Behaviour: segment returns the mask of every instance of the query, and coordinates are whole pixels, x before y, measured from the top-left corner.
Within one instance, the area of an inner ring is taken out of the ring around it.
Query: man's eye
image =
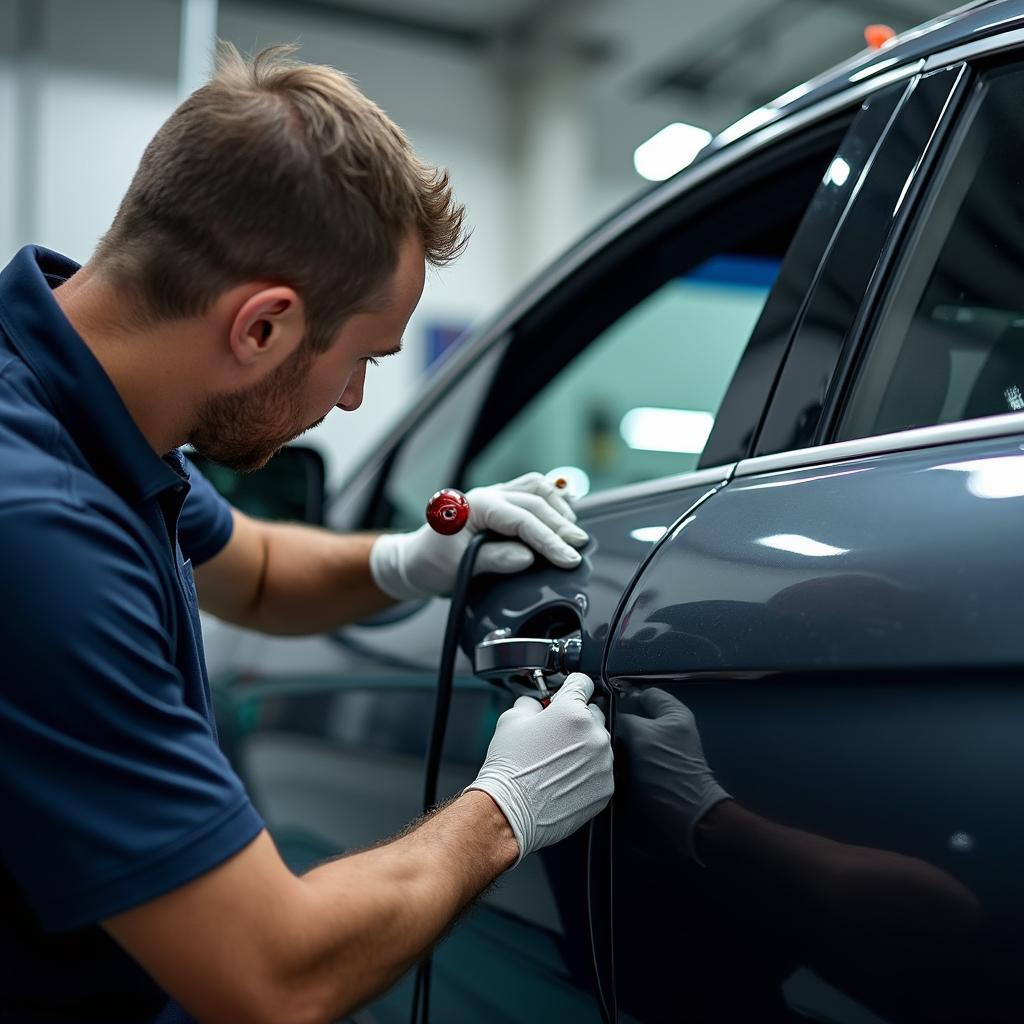
[[[380,366],[379,360],[371,356],[367,356],[369,357],[364,357],[366,362],[371,365],[376,366]]]

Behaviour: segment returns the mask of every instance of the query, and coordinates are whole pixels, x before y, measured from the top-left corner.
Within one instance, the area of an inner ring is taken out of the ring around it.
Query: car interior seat
[[[938,423],[950,385],[951,365],[950,349],[952,332],[949,327],[930,318],[914,317],[881,400],[872,433],[888,433]]]
[[[1024,411],[1024,321],[1012,323],[1004,330],[990,352],[975,382],[967,401],[962,418],[973,418],[1019,411]]]

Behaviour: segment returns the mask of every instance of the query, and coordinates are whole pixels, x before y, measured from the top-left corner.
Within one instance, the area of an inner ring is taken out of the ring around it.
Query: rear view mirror
[[[189,458],[221,495],[242,512],[261,519],[299,521],[320,525],[324,521],[325,466],[321,453],[311,448],[300,446],[287,446],[280,451],[261,469],[248,473],[241,473],[224,467],[195,453],[189,453]]]

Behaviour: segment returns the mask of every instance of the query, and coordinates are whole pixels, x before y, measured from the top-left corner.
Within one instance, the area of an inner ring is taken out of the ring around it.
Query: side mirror
[[[325,489],[325,466],[321,454],[312,448],[301,446],[287,446],[280,451],[261,469],[248,473],[241,473],[224,467],[195,453],[189,453],[189,458],[222,496],[241,511],[261,519],[297,521],[321,525],[324,519]]]

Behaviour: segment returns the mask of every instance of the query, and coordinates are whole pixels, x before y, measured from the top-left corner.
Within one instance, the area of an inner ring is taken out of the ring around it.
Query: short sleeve
[[[0,619],[0,803],[4,810],[0,855],[45,929],[58,930],[85,926],[142,903],[202,875],[246,846],[264,826],[202,716],[184,704],[182,679],[173,661],[166,623],[169,601],[148,551],[125,524],[92,509],[59,503],[6,509],[0,516],[0,606],[5,610]]]
[[[233,529],[233,522],[230,505],[214,488],[207,479],[186,457],[183,464],[189,475],[190,489],[178,520],[178,538],[184,557],[191,560],[195,568],[220,552],[229,540]]]

